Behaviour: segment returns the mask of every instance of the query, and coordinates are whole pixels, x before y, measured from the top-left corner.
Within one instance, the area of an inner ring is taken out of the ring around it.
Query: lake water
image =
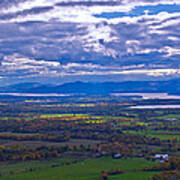
[[[170,95],[167,93],[113,93],[110,95],[122,97],[125,96],[123,97],[134,96],[138,96],[142,98],[143,99],[180,99],[180,96],[176,95]]]
[[[49,93],[45,94],[35,93],[0,93],[0,96],[14,96],[29,97],[64,97],[74,95],[72,94],[63,94]]]
[[[144,99],[180,99],[180,96],[176,95],[170,95],[167,93],[112,93],[111,96],[124,97],[138,97]],[[50,93],[0,93],[0,96],[14,96],[31,97],[66,97],[76,95],[86,95],[84,94],[66,94]]]
[[[128,107],[131,109],[176,109],[176,108],[180,109],[180,105],[142,105],[138,106],[134,106]]]

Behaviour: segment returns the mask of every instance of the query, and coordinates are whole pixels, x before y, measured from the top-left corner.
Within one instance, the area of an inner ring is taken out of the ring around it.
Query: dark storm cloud
[[[9,8],[11,6],[16,5],[20,3],[28,1],[29,0],[1,0],[0,3],[0,9],[5,8]]]
[[[21,54],[25,56],[30,56],[34,58],[55,59],[67,59],[71,56],[72,58],[77,56],[77,53],[81,53],[82,48],[80,41],[76,40],[73,41],[69,40],[72,36],[81,36],[83,33],[85,36],[85,28],[79,28],[77,24],[65,23],[51,23],[35,22],[33,23],[26,23],[18,24],[14,23],[8,24],[1,24],[0,35],[1,41],[0,48],[4,54],[10,54],[15,52],[19,52]],[[68,53],[73,50],[71,54]],[[33,50],[31,50],[34,49],[34,53]]]
[[[19,11],[14,13],[0,14],[0,20],[9,20],[15,18],[19,16],[23,16],[22,17],[24,16],[36,14],[39,14],[47,12],[53,9],[53,7],[48,6],[46,7],[36,7],[31,9],[27,9],[22,11]]]
[[[80,1],[72,2],[74,1],[70,1],[68,2],[61,2],[56,4],[56,6],[63,6],[61,7],[65,6],[63,7],[72,6],[116,6],[122,4],[122,1]]]

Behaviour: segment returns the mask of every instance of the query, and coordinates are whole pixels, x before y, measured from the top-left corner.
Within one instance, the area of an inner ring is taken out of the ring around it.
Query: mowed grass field
[[[161,132],[161,134],[159,131],[159,133],[155,131],[150,131],[152,130],[148,131],[144,132],[146,131],[135,131],[129,130],[131,131],[123,131],[124,133],[131,134],[140,134],[145,135],[149,137],[154,137],[158,138],[162,140],[171,140],[175,138],[179,140],[180,140],[180,135],[176,134],[168,134],[168,132],[163,132],[165,133]]]
[[[133,180],[131,179],[138,180],[147,180],[149,176],[151,176],[155,173],[151,172],[142,172],[141,170],[143,166],[151,166],[155,163],[144,159],[136,159],[138,158],[130,159],[121,159],[117,160],[110,157],[105,158],[93,159],[89,159],[79,162],[75,164],[67,165],[62,166],[53,168],[48,168],[31,172],[17,174],[6,176],[1,177],[0,180],[98,180],[100,179],[101,171],[104,170],[110,170],[113,168],[119,168],[125,171],[125,173],[123,174],[114,176],[110,176],[110,179],[115,180]],[[20,164],[16,166],[16,170],[18,170],[18,167],[23,167]],[[41,162],[43,167],[43,162]],[[7,167],[8,169],[8,164]]]
[[[30,170],[31,169],[41,170],[49,168],[53,166],[54,165],[58,166],[62,166],[64,164],[68,161],[69,162],[73,162],[74,160],[75,159],[65,158],[56,158],[58,159],[53,159],[46,161],[37,161],[39,160],[32,161],[28,161],[20,163],[11,164],[1,163],[0,166],[0,172],[1,176],[6,176],[12,174],[18,174],[23,173]]]
[[[152,137],[156,137],[162,140],[171,140],[175,138],[178,140],[180,140],[180,135],[168,134],[152,134],[148,136]]]
[[[153,176],[153,175],[157,173],[158,172],[154,173],[156,172],[129,172],[127,175],[127,173],[119,175],[113,176],[110,177],[109,180],[148,180],[148,178]]]
[[[162,119],[175,118],[180,118],[180,114],[169,114],[167,115],[155,117],[152,117],[152,119],[158,118],[156,119]]]

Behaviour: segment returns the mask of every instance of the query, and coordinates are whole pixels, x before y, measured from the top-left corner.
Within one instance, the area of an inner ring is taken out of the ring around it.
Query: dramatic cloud
[[[3,0],[0,3],[0,57],[1,61],[0,72],[0,82],[12,83],[12,80],[25,81],[37,80],[42,81],[42,77],[47,79],[52,78],[52,83],[58,83],[58,79],[64,78],[64,83],[69,76],[72,81],[77,79],[81,80],[114,80],[125,80],[129,79],[133,80],[142,79],[157,79],[176,78],[180,77],[180,0],[174,0],[170,1],[164,0],[152,0],[148,1],[144,0],[123,0],[119,1],[111,0],[87,0],[85,1],[71,0]]]

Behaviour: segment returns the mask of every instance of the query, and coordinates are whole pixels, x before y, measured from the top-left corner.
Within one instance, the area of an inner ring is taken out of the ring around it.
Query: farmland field
[[[145,103],[144,104],[152,103],[153,99],[142,102],[131,100],[124,101],[120,99],[111,99],[111,97],[99,98],[89,97],[82,100],[81,98],[61,99],[56,98],[52,99],[42,100],[38,98],[25,97],[16,101],[9,98],[1,102],[6,101],[6,104],[0,105],[0,172],[0,180],[47,180],[99,180],[103,178],[118,180],[122,179],[127,180],[135,179],[140,180],[146,180],[151,177],[164,171],[164,165],[167,169],[166,161],[160,164],[160,159],[155,158],[155,154],[168,154],[170,162],[175,158],[180,158],[180,121],[179,119],[180,109],[154,109],[150,110],[128,109],[133,104]],[[168,166],[169,173],[173,167]],[[171,121],[167,118],[177,118]],[[64,101],[72,101],[69,104]]]
[[[15,179],[22,180],[26,179],[29,180],[33,179],[38,180],[49,180],[47,179],[56,180],[60,179],[67,180],[71,179],[74,180],[94,180],[98,180],[100,176],[100,172],[103,170],[109,170],[115,168],[119,168],[125,171],[127,173],[126,174],[115,176],[113,176],[109,179],[119,179],[124,178],[124,180],[128,180],[132,177],[135,172],[133,171],[138,171],[139,176],[140,178],[142,174],[142,180],[146,177],[150,176],[155,173],[143,172],[141,172],[143,166],[145,165],[150,167],[154,163],[141,159],[128,159],[114,160],[111,158],[102,158],[98,159],[88,159],[78,163],[70,165],[66,165],[61,167],[49,168],[44,169],[46,170],[39,170],[39,168],[43,168],[45,166],[50,166],[49,162],[40,163],[32,163],[20,164],[13,168],[12,169],[17,171],[24,167],[30,167],[35,168],[39,171],[30,172],[21,174],[6,176],[4,178],[0,178],[0,180],[10,180]],[[52,163],[63,162],[63,160],[62,160],[60,161],[55,161]],[[50,163],[52,164],[51,160]]]

